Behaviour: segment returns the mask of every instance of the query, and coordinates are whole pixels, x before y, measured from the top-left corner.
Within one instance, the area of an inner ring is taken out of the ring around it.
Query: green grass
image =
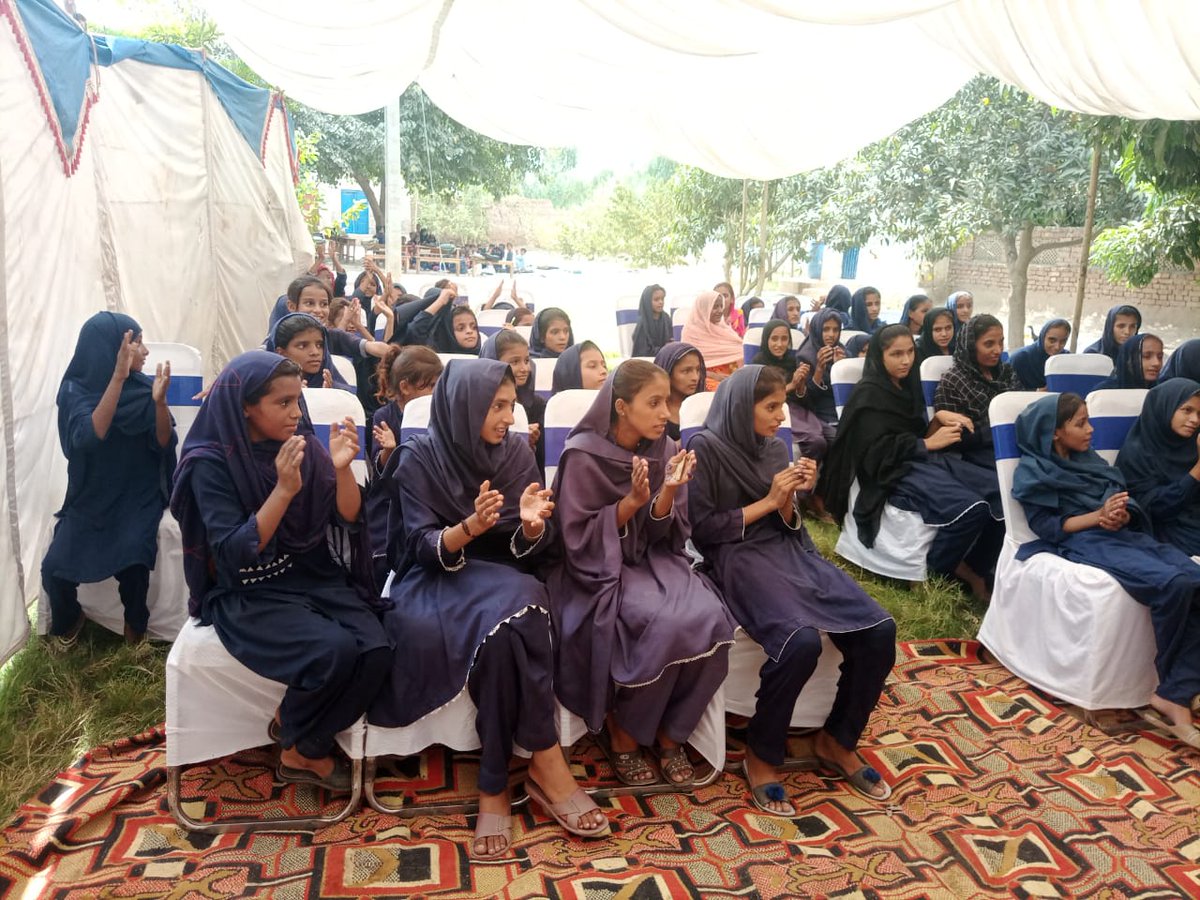
[[[6,821],[18,806],[89,749],[138,732],[165,720],[165,662],[168,646],[156,643],[138,653],[125,647],[122,638],[88,622],[76,647],[68,654],[53,653],[47,640],[35,637],[0,670],[0,822]],[[808,528],[821,552],[844,567],[897,621],[899,640],[974,637],[985,608],[954,583],[936,577],[911,589],[906,583],[880,578],[845,562],[833,553],[838,529],[809,521]]]

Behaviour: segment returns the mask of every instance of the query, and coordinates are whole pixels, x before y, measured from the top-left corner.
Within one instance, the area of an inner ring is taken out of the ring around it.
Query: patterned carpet
[[[521,808],[515,836],[517,858],[505,865],[471,866],[465,853],[471,825],[464,816],[430,816],[404,820],[366,810],[316,834],[244,833],[191,837],[175,825],[166,808],[163,734],[160,728],[89,753],[20,809],[0,837],[0,896],[74,898],[199,898],[256,896],[276,898],[459,897],[563,898],[567,900],[655,900],[680,897],[1200,897],[1200,784],[1190,752],[1148,733],[1112,738],[1079,722],[996,664],[981,660],[977,643],[953,641],[906,643],[868,736],[866,756],[897,787],[889,807],[878,807],[824,776],[800,771],[787,776],[801,814],[795,821],[761,815],[746,803],[743,781],[727,773],[692,797],[671,794],[605,801],[617,829],[610,839],[587,843],[567,836],[540,813]],[[195,808],[275,811],[313,806],[312,791],[273,788],[267,750],[191,769],[185,784]],[[471,792],[471,757],[435,753],[401,763],[395,773],[428,797]],[[601,778],[606,767],[588,742],[578,774]]]

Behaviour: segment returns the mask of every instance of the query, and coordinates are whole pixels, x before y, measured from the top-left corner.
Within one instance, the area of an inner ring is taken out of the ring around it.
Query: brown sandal
[[[653,768],[646,760],[641,746],[630,752],[617,752],[612,748],[610,736],[602,732],[598,741],[616,777],[622,784],[637,787],[655,784],[660,780]],[[640,773],[645,773],[648,777],[640,779],[636,777]]]
[[[681,744],[674,748],[666,748],[656,745],[654,751],[658,758],[660,768],[668,783],[678,787],[687,787],[693,784],[695,776],[695,770],[687,754],[685,745]]]

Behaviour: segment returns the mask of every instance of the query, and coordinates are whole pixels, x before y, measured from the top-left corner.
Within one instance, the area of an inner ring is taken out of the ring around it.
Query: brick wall
[[[1114,304],[1129,303],[1141,309],[1148,327],[1159,325],[1178,327],[1193,334],[1200,334],[1200,282],[1195,273],[1185,270],[1163,270],[1144,288],[1133,288],[1109,282],[1100,268],[1091,267],[1088,274],[1084,310],[1085,317],[1101,315]],[[976,299],[976,308],[996,312],[1004,309],[1009,287],[1003,244],[997,235],[980,235],[966,243],[934,268],[932,278],[924,284],[936,299],[959,289],[971,290]],[[1027,308],[1030,323],[1049,314],[1069,317],[1073,308],[1081,249],[1078,244],[1049,251],[1035,258],[1029,269]],[[1081,228],[1045,228],[1035,230],[1034,243],[1082,238]]]

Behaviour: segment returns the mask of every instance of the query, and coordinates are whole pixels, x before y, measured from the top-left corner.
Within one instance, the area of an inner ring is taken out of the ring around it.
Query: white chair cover
[[[476,316],[479,330],[482,335],[489,337],[502,329],[505,323],[506,318],[510,310],[493,308],[478,310]]]
[[[357,480],[361,485],[366,483],[368,472],[366,461],[366,414],[356,395],[340,389],[305,388],[302,393],[317,437],[328,449],[332,423],[341,423],[348,416],[354,423],[358,432],[359,452],[351,466]]]
[[[792,728],[814,728],[823,726],[832,708],[836,693],[843,656],[830,640],[826,633],[821,632],[821,654],[816,668],[797,700],[790,722]],[[729,656],[729,672],[723,687],[726,713],[752,717],[756,704],[756,693],[760,684],[759,671],[768,658],[761,647],[740,628]]]
[[[747,327],[762,326],[772,318],[772,309],[764,307],[751,309],[747,323]]]
[[[1092,448],[1110,464],[1114,464],[1117,456],[1129,431],[1141,412],[1148,389],[1110,389],[1090,392],[1086,398],[1090,422],[1093,427]]]
[[[345,382],[353,388],[357,388],[357,372],[353,363],[349,358],[335,354],[332,354],[330,358],[337,373],[341,378]]]
[[[535,364],[534,381],[535,394],[544,399],[549,399],[553,393],[553,375],[558,362],[558,358],[534,359]]]
[[[1020,545],[1035,539],[1020,504],[1012,496],[1012,480],[1019,458],[1015,436],[1015,418],[1026,405],[1048,395],[1040,392],[1007,392],[992,399],[990,413],[1007,534],[998,563],[992,598],[979,633],[979,640],[1014,674],[1054,696],[1089,710],[1145,706],[1157,684],[1154,662],[1155,643],[1148,610],[1131,598],[1108,573],[1090,566],[1073,563],[1051,553],[1038,553],[1021,563],[1014,558]]]
[[[1047,384],[1047,391],[1056,393],[1073,392],[1085,398],[1098,383],[1113,373],[1113,361],[1105,354],[1069,353],[1061,353],[1048,358],[1044,368]]]
[[[919,513],[901,510],[889,503],[884,505],[879,532],[871,549],[864,546],[859,537],[853,515],[853,508],[859,492],[857,479],[852,483],[849,495],[849,510],[842,524],[842,530],[835,548],[837,553],[846,559],[871,572],[888,577],[915,582],[924,581],[927,576],[926,554],[936,535],[936,528],[925,523]]]
[[[633,343],[633,334],[637,324],[640,302],[640,296],[632,297],[627,296],[619,299],[615,313],[618,339],[618,347],[621,355],[627,357],[632,353]]]
[[[954,357],[945,355],[927,358],[920,366],[920,375],[922,390],[926,406],[927,420],[932,421],[935,412],[934,407],[934,396],[938,385],[943,375],[953,367]]]
[[[591,390],[566,390],[551,397],[546,407],[543,434],[545,450],[545,484],[549,485],[553,483],[559,460],[562,454],[567,436],[590,407],[597,393]]]
[[[690,317],[691,311],[691,305],[672,310],[672,319],[673,341],[682,341],[682,330],[684,325]]]
[[[837,415],[840,417],[854,387],[862,377],[865,360],[861,358],[845,358],[834,363],[830,371],[830,381],[834,396]]]

